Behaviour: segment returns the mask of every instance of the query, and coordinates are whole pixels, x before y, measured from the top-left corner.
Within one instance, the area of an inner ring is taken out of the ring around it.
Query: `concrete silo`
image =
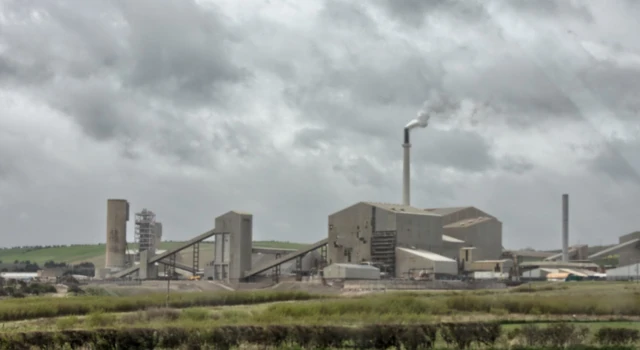
[[[107,224],[106,255],[105,268],[112,270],[116,270],[124,268],[126,264],[126,251],[127,241],[126,228],[129,217],[129,204],[127,200],[121,199],[108,199],[107,204]]]

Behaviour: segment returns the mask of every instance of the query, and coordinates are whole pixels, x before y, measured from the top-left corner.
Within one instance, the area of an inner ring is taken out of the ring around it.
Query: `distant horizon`
[[[13,249],[30,248],[40,246],[48,248],[52,248],[55,246],[59,246],[63,247],[68,246],[95,246],[106,245],[106,242],[100,242],[98,243],[84,243],[52,244],[36,245],[14,246],[0,246],[0,250]],[[520,248],[504,248],[508,251],[527,251],[529,250],[539,252],[560,252],[562,248],[541,249],[537,249],[529,247],[522,247]],[[274,240],[255,240],[252,242],[268,242],[301,245],[313,244],[313,242],[309,243]],[[612,243],[604,243],[592,245],[585,243],[583,243],[590,247],[603,247],[614,246],[619,244],[617,241]],[[163,241],[160,243],[180,243],[189,241],[188,240],[171,240]],[[206,240],[199,243],[214,244],[214,241],[206,241]],[[134,242],[127,242],[127,244],[138,244]],[[570,245],[571,246],[582,244],[581,243]]]

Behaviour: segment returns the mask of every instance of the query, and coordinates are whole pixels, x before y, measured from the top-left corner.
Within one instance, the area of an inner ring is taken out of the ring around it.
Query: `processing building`
[[[338,263],[361,263],[370,262],[380,267],[381,271],[396,277],[412,277],[414,271],[430,271],[434,274],[443,274],[456,275],[467,268],[460,258],[461,252],[465,248],[474,248],[473,255],[466,253],[466,266],[470,268],[483,261],[501,264],[503,260],[498,260],[502,253],[502,223],[494,217],[474,207],[442,208],[422,209],[406,205],[370,202],[360,202],[329,216],[327,257],[329,264]]]

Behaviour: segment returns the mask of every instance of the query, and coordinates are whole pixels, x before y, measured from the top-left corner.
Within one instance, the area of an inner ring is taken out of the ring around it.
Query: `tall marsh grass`
[[[64,298],[46,297],[39,297],[17,300],[0,300],[0,321],[10,321],[39,318],[43,318],[73,315],[85,315],[95,312],[109,313],[116,312],[130,312],[165,306],[166,300],[166,294],[153,294],[149,295],[120,297],[98,296],[85,296]],[[322,298],[322,296],[301,292],[275,292],[256,291],[252,292],[227,292],[205,293],[171,293],[169,305],[172,308],[183,308],[209,306],[240,305],[255,304],[282,301],[298,301]]]
[[[314,301],[303,303],[284,303],[269,305],[256,318],[265,321],[269,319],[325,319],[333,317],[346,317],[356,315],[363,319],[383,317],[400,318],[425,315],[445,315],[458,314],[463,312],[494,313],[498,310],[502,313],[562,315],[623,315],[628,316],[640,314],[640,295],[627,293],[609,297],[585,295],[586,296],[562,295],[543,296],[539,295],[489,295],[485,296],[469,295],[459,295],[442,298],[419,297],[394,294],[356,299],[340,299],[320,302]]]

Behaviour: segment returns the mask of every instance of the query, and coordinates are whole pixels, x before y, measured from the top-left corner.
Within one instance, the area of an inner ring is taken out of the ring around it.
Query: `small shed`
[[[324,268],[323,275],[325,279],[364,280],[380,280],[380,270],[376,267],[369,265],[364,265],[341,263],[335,263]]]

